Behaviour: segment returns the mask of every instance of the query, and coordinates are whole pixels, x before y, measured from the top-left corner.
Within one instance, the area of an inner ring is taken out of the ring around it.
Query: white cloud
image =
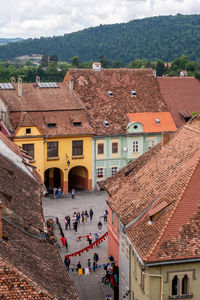
[[[5,2],[4,0],[0,0],[1,7],[0,14],[0,37],[22,37],[24,38],[46,36],[61,35],[93,26],[97,26],[100,24],[109,24],[125,22],[135,19],[161,15],[174,15],[178,13],[187,14],[200,14],[200,0],[108,0],[71,0],[71,2],[64,0],[51,1],[43,0],[8,0]]]

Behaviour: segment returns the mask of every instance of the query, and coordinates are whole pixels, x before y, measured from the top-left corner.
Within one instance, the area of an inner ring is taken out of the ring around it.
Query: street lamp
[[[69,167],[70,165],[70,161],[68,156],[67,153],[65,154],[67,162],[66,160],[66,162]]]

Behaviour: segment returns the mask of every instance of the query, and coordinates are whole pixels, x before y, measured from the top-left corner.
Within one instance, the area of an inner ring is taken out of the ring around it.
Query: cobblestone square
[[[52,195],[43,199],[43,208],[45,220],[54,217],[58,217],[59,220],[68,243],[68,249],[66,250],[65,246],[62,246],[60,238],[59,237],[60,251],[63,261],[66,254],[75,252],[90,245],[85,237],[79,241],[78,236],[84,236],[90,233],[100,232],[97,226],[98,220],[102,217],[107,206],[106,202],[107,198],[107,194],[102,191],[89,192],[85,191],[81,191],[75,193],[75,199],[72,199],[70,194],[59,199],[54,199]],[[109,284],[102,283],[101,279],[105,274],[105,270],[102,268],[95,271],[91,271],[89,275],[79,276],[77,272],[70,270],[69,274],[73,282],[81,300],[91,300],[89,299],[101,300],[106,299],[106,295],[111,294],[113,297],[113,292]],[[93,256],[95,252],[98,253],[99,258],[98,265],[104,264],[108,262],[107,243],[107,237],[100,245],[95,247],[87,252],[82,253],[81,256],[73,257],[70,258],[71,261],[70,268],[76,267],[77,263],[80,261],[82,268],[87,267],[87,260],[90,259],[93,263]],[[77,233],[73,230],[72,221],[73,212],[81,212],[85,210],[89,213],[91,207],[94,213],[92,222],[88,221],[86,225],[82,223],[78,224],[78,231]],[[70,215],[71,221],[71,229],[65,230],[64,219],[66,215]],[[102,234],[107,231],[107,224],[103,222],[103,218],[101,218],[103,225],[101,230]],[[55,233],[60,237],[61,237],[57,228]]]

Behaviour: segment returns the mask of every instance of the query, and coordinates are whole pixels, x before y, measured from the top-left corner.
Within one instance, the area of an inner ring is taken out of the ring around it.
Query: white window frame
[[[111,166],[111,175],[113,175],[117,173],[118,171],[118,167],[117,166],[113,166],[112,168]]]
[[[132,147],[133,153],[138,153],[139,151],[139,144],[138,140],[134,140],[132,144]]]
[[[103,178],[104,176],[104,168],[103,167],[99,167],[98,169],[97,167],[97,178]]]

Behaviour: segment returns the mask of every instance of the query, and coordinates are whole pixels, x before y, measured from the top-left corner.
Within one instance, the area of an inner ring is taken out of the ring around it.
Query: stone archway
[[[91,190],[88,176],[88,172],[87,168],[86,168],[82,166],[77,166],[70,169],[70,170],[68,174],[68,191],[70,192],[72,188],[75,188],[75,190]]]
[[[45,169],[44,178],[44,183],[46,187],[49,192],[52,192],[54,186],[55,187],[59,188],[59,187],[63,188],[63,171],[58,168],[51,168],[46,170]]]

